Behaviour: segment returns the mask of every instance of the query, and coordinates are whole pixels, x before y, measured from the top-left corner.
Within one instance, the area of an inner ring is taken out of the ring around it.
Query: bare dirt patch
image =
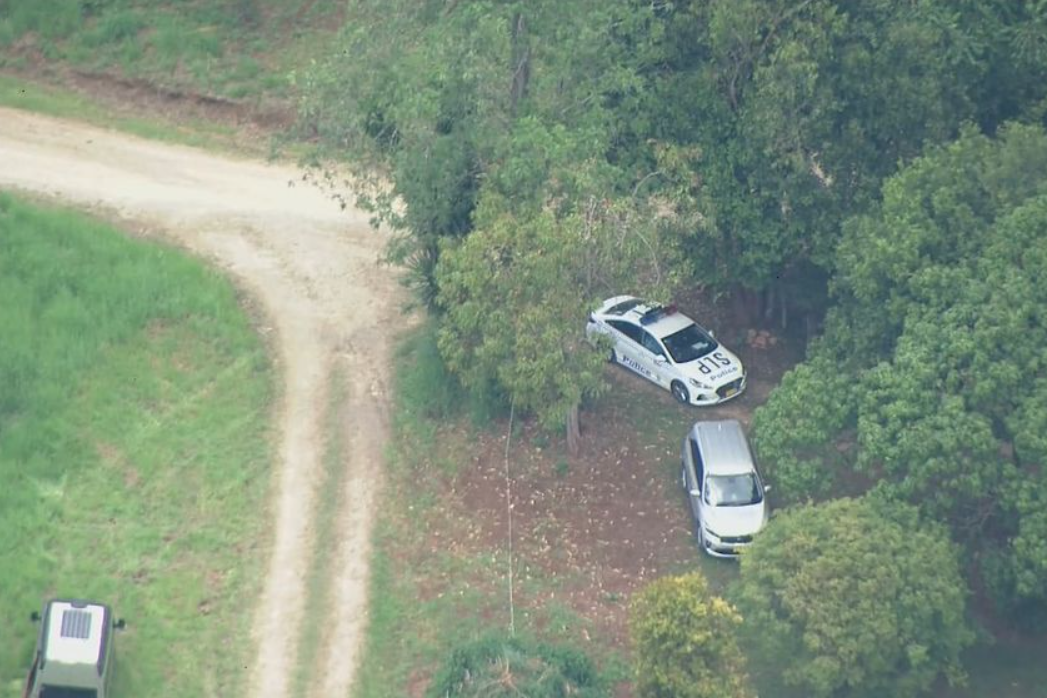
[[[421,603],[456,604],[479,588],[467,608],[491,628],[506,627],[509,534],[506,496],[511,491],[517,626],[574,644],[599,658],[609,652],[629,656],[628,605],[631,594],[657,577],[700,567],[717,589],[736,575],[736,564],[708,559],[699,552],[679,481],[680,443],[689,426],[699,419],[736,418],[748,425],[755,407],[763,403],[784,372],[802,357],[802,343],[761,327],[750,344],[748,327],[734,326],[726,316],[709,324],[742,359],[749,372],[749,390],[738,399],[716,408],[687,408],[676,404],[669,393],[618,367],[607,366],[613,392],[582,412],[583,450],[579,458],[570,458],[561,439],[544,434],[532,422],[516,423],[509,446],[510,476],[507,487],[504,463],[508,423],[503,419],[487,428],[438,426],[426,463],[412,464],[423,484],[419,491],[432,493],[436,503],[407,517],[406,525],[425,528],[419,543],[394,545],[401,568],[417,575],[415,589]],[[423,696],[432,667],[417,667],[408,683],[412,697]],[[682,309],[703,321],[712,314],[691,303]],[[439,554],[457,560],[435,569],[426,564]],[[632,695],[628,681],[616,687],[617,696]]]

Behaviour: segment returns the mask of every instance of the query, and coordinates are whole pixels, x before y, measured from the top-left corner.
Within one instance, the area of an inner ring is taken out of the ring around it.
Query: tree
[[[462,242],[443,251],[437,275],[440,290],[439,301],[447,310],[441,326],[439,346],[451,369],[462,377],[467,386],[482,386],[492,381],[510,395],[519,408],[534,411],[548,428],[566,423],[570,448],[578,449],[577,411],[583,399],[596,395],[604,388],[603,367],[608,353],[594,350],[586,341],[583,330],[594,297],[634,289],[667,294],[673,285],[671,240],[665,240],[653,215],[645,216],[626,202],[610,202],[590,196],[581,208],[558,216],[551,206],[525,221],[505,212],[499,201],[487,201],[480,208],[478,229]]]
[[[631,603],[631,628],[636,648],[636,686],[640,698],[745,698],[753,695],[745,671],[745,659],[738,646],[736,635],[741,618],[735,609],[721,598],[712,595],[705,579],[698,571],[681,576],[660,578],[641,590]]]
[[[1047,297],[1042,280],[1047,270],[1047,135],[1041,128],[1013,125],[992,140],[969,129],[956,144],[933,149],[884,184],[883,202],[867,215],[849,220],[837,255],[835,284],[839,300],[821,341],[812,346],[808,360],[784,382],[754,419],[755,445],[773,478],[780,467],[784,486],[779,492],[791,501],[803,500],[806,481],[849,471],[848,482],[866,482],[891,498],[909,501],[949,527],[956,539],[966,545],[998,603],[1030,616],[1030,602],[1047,612],[1047,586],[1038,582],[1039,554],[1047,545],[1047,531],[1038,512],[1045,492],[1043,427],[1047,424],[1047,385],[1040,379],[1047,332],[1042,313]]]
[[[913,696],[927,689],[941,673],[952,683],[963,680],[959,653],[974,640],[965,620],[965,589],[956,552],[943,529],[920,519],[914,507],[869,498],[843,499],[780,511],[741,558],[741,576],[736,600],[745,618],[743,635],[755,650],[754,659],[783,667],[783,680],[817,698],[833,696]]]

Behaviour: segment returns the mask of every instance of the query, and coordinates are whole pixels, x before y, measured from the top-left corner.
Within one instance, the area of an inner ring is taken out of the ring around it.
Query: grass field
[[[111,603],[129,625],[117,638],[116,696],[222,696],[238,692],[249,644],[245,640],[263,566],[263,520],[269,477],[270,365],[233,288],[224,279],[178,251],[126,238],[106,225],[65,210],[41,208],[0,193],[0,559],[0,696],[17,696],[38,629],[27,618],[46,598],[57,595],[93,598]]]
[[[6,10],[0,17],[0,67],[19,69],[40,60],[91,72],[103,72],[232,99],[282,99],[293,94],[292,70],[320,53],[337,26],[341,4],[338,0],[185,0],[175,3],[158,0],[5,0]]]

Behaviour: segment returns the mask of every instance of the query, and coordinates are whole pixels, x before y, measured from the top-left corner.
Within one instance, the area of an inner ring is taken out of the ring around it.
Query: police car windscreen
[[[97,691],[94,689],[89,689],[60,686],[45,685],[41,687],[40,698],[97,698]]]
[[[672,357],[676,363],[685,363],[703,357],[718,347],[718,343],[695,324],[693,324],[666,337],[662,340]]]

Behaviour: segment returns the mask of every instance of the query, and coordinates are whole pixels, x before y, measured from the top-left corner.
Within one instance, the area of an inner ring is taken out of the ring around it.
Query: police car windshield
[[[692,324],[662,339],[663,342],[675,363],[686,363],[702,357],[719,347],[716,341],[695,324]]]
[[[760,503],[763,499],[763,491],[758,479],[752,472],[743,474],[723,476],[710,476],[707,480],[706,501],[713,506],[745,506]]]

